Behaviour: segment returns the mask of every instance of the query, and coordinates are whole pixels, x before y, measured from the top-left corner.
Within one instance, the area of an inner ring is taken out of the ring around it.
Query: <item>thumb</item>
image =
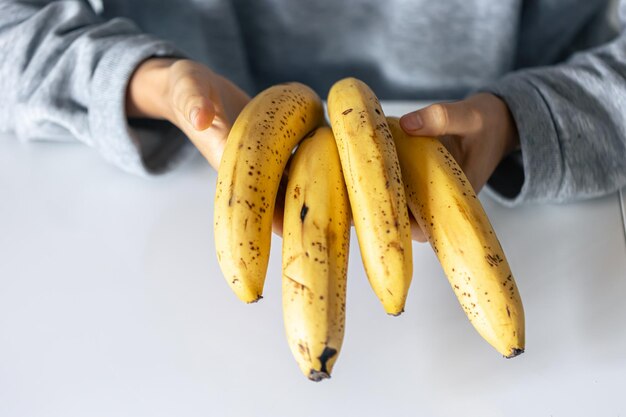
[[[183,119],[193,130],[202,131],[210,127],[216,114],[216,109],[211,97],[211,87],[206,81],[187,76],[182,79],[175,85],[173,95],[174,108],[179,113],[179,119]]]
[[[185,116],[185,120],[190,124],[192,128],[198,131],[203,131],[210,127],[215,116],[216,111],[212,102],[199,94],[193,94],[186,97],[186,101],[183,106],[183,115]]]
[[[415,136],[427,136],[464,135],[476,132],[482,128],[482,118],[479,112],[470,104],[465,100],[461,101],[446,103],[436,103],[419,110],[409,113],[401,117],[400,124],[403,129],[407,134]]]

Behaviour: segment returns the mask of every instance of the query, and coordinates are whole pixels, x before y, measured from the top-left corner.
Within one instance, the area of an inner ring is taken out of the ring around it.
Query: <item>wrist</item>
[[[126,92],[126,113],[128,118],[136,118],[169,119],[169,109],[167,102],[169,69],[172,64],[179,59],[173,58],[151,58],[142,62],[135,70],[129,81]]]
[[[519,134],[515,120],[508,106],[505,101],[494,95],[502,108],[501,115],[502,113],[503,132],[504,142],[505,144],[502,157],[504,158],[513,152],[520,149],[520,145]]]

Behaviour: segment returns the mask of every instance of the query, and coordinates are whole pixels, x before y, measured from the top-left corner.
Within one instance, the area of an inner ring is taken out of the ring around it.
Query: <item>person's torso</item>
[[[152,0],[104,0],[104,17],[129,17],[145,31],[173,42],[191,57],[205,63],[252,93],[272,84],[293,80],[305,82],[324,96],[334,81],[347,76],[356,76],[373,86],[381,98],[408,99],[426,98],[439,99],[460,97],[518,67],[550,64],[563,59],[570,45],[603,14],[609,0],[537,0],[525,2],[521,0],[450,0],[435,2],[428,0],[353,0],[345,1],[323,0],[309,1],[285,0],[184,0],[173,1]]]

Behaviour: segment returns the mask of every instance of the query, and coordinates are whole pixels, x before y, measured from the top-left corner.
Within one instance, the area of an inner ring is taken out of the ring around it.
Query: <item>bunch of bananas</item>
[[[269,88],[255,97],[240,114],[229,135],[218,173],[215,202],[214,230],[218,261],[228,284],[242,301],[251,303],[261,298],[269,257],[275,203],[284,171],[289,163],[283,218],[282,280],[284,321],[289,346],[303,373],[314,382],[329,377],[341,347],[344,333],[346,289],[350,228],[353,221],[367,276],[373,290],[388,314],[397,315],[403,312],[412,276],[412,251],[409,210],[427,236],[460,303],[473,326],[504,357],[514,357],[524,351],[524,314],[520,297],[502,248],[484,211],[465,175],[443,145],[437,139],[406,136],[396,118],[386,118],[376,97],[367,85],[353,77],[337,81],[328,94],[328,113],[332,129],[326,126],[321,100],[309,87],[298,83],[281,84]]]

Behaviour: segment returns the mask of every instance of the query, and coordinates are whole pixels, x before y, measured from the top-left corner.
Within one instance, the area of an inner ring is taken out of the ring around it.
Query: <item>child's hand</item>
[[[154,58],[146,61],[139,66],[131,78],[127,91],[126,109],[128,117],[141,117],[168,120],[182,130],[215,169],[219,166],[225,143],[232,124],[241,110],[249,100],[248,96],[240,89],[222,76],[216,74],[204,65],[188,60]]]
[[[502,100],[492,94],[480,93],[461,101],[449,103],[438,103],[405,115],[400,120],[401,127],[409,134],[415,136],[433,136],[438,137],[455,158],[465,173],[477,194],[485,184],[501,160],[512,151],[519,147],[519,140],[516,126],[507,106]],[[417,224],[412,224],[413,239],[423,242],[427,239]]]

